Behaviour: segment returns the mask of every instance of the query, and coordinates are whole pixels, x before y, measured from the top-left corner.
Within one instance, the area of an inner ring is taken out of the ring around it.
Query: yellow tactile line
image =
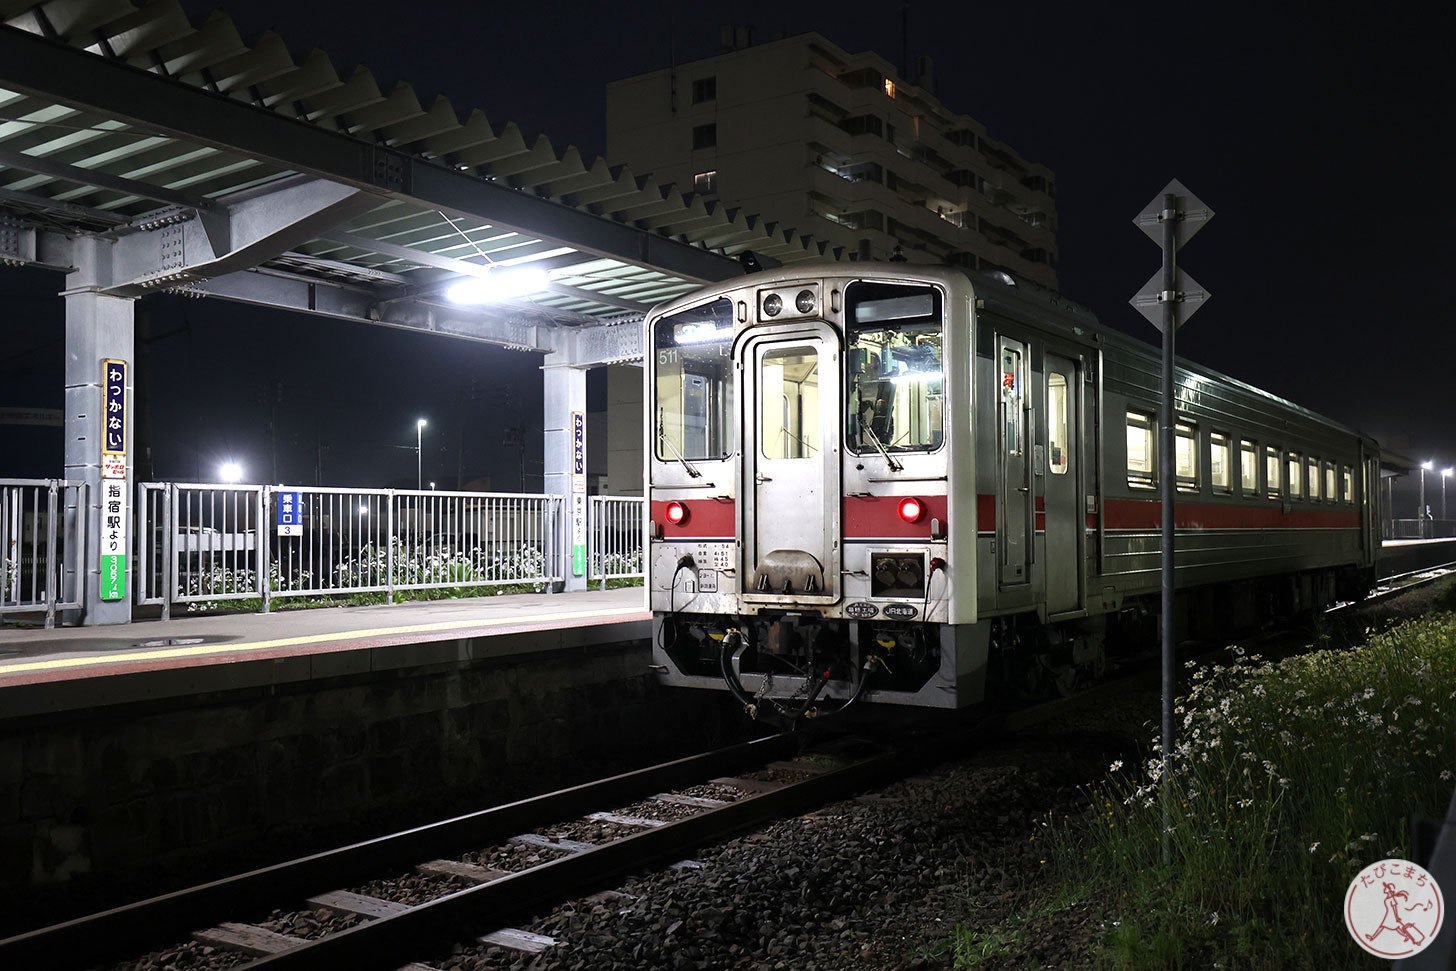
[[[355,630],[241,643],[200,645],[95,656],[58,658],[7,665],[0,663],[0,678],[21,673],[133,662],[196,657],[372,637],[381,637],[472,628],[476,629],[610,616],[624,616],[620,607],[589,611],[536,614],[490,621],[478,620],[443,622],[366,630]]]

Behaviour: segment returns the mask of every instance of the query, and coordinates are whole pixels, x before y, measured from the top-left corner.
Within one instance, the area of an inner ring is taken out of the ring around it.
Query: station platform
[[[648,638],[651,618],[641,586],[550,595],[525,594],[379,605],[204,616],[188,616],[103,627],[42,629],[0,628],[0,692],[4,717],[221,691],[544,652]]]
[[[1432,538],[1428,539],[1395,539],[1383,541],[1377,568],[1379,576],[1386,577],[1426,569],[1456,561],[1456,538]]]

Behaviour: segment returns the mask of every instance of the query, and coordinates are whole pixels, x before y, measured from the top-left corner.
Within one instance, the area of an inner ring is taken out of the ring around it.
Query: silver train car
[[[805,265],[746,275],[655,309],[646,320],[648,575],[656,666],[668,684],[731,691],[754,713],[826,714],[859,701],[955,710],[1003,695],[1055,693],[1102,673],[1110,649],[1156,628],[1160,583],[1158,350],[1101,327],[1090,311],[1005,273],[853,262]],[[1176,372],[1176,577],[1180,634],[1211,637],[1368,591],[1379,546],[1379,454],[1376,442],[1283,399],[1182,360]]]

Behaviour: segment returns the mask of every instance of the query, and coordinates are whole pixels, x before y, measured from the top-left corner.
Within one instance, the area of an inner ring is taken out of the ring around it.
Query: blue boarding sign
[[[279,536],[301,536],[303,532],[303,505],[300,491],[279,491],[274,493],[277,532]]]

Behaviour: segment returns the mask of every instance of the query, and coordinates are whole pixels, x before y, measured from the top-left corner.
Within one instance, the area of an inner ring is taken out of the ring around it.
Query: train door
[[[743,410],[744,444],[740,495],[752,498],[744,512],[741,575],[745,578],[743,598],[791,596],[798,600],[833,601],[840,585],[840,466],[837,433],[843,426],[840,415],[839,343],[831,329],[819,323],[796,331],[752,338],[743,345],[741,358],[747,394]]]
[[[1080,585],[1082,566],[1080,543],[1083,526],[1081,503],[1078,402],[1081,387],[1078,362],[1049,352],[1044,355],[1045,427],[1045,473],[1042,478],[1045,507],[1045,558],[1046,608],[1052,614],[1080,607]]]
[[[998,579],[1001,587],[1019,586],[1028,583],[1031,531],[1030,469],[1027,438],[1028,420],[1027,377],[1029,369],[1028,345],[1000,335],[998,342],[999,381],[998,422],[998,465],[997,530],[999,542]]]

